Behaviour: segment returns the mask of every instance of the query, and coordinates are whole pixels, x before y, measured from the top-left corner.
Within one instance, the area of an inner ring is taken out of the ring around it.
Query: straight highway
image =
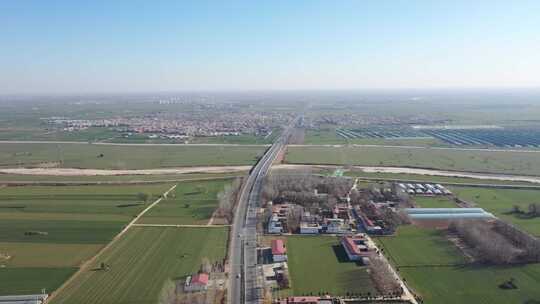
[[[257,211],[260,206],[260,194],[262,190],[263,182],[273,163],[285,147],[290,136],[292,130],[301,119],[297,117],[291,125],[286,128],[282,134],[268,149],[258,162],[252,169],[242,189],[236,210],[231,231],[231,235],[232,239],[230,243],[229,254],[229,261],[230,269],[229,273],[228,304],[261,303],[264,295],[262,277],[257,266]]]

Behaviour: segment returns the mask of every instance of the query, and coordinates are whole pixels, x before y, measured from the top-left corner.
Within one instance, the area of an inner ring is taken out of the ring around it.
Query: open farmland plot
[[[497,304],[520,303],[535,303],[540,297],[540,263],[518,266],[507,267],[497,266],[459,266],[437,267],[422,267],[400,268],[401,275],[416,292],[422,296],[425,304],[453,304],[457,303],[468,304]],[[511,279],[513,277],[519,289],[505,290],[497,286]]]
[[[535,217],[531,218],[525,215],[519,214],[514,214],[510,212],[514,206],[518,206],[522,211],[527,212],[529,204],[540,202],[540,190],[503,189],[468,187],[451,187],[455,195],[464,200],[475,203],[480,207],[492,213],[503,220],[510,222],[530,233],[540,238],[540,217]]]
[[[16,220],[2,219],[0,222],[0,242],[19,242],[70,243],[93,244],[103,244],[112,239],[114,235],[120,231],[124,223],[120,221],[87,221],[65,220],[41,220],[37,219],[33,220]]]
[[[52,183],[73,185],[98,184],[114,183],[119,184],[140,183],[161,182],[165,183],[186,180],[213,179],[242,176],[246,174],[246,171],[242,171],[225,173],[192,173],[170,174],[147,174],[117,175],[80,175],[76,176],[54,175],[13,174],[0,174],[0,185],[2,182],[17,183],[23,183],[52,184]]]
[[[324,164],[345,165],[388,166],[422,168],[474,172],[531,175],[540,176],[540,153],[531,152],[466,150],[426,148],[390,147],[356,146],[325,147],[317,146],[312,147],[306,146],[288,146],[285,162],[295,164]]]
[[[61,268],[37,268],[30,267],[26,268],[0,268],[0,295],[31,294],[40,294],[43,288],[47,292],[51,292],[57,288],[75,272],[77,268],[71,268],[67,267]]]
[[[113,145],[64,143],[60,144],[46,143],[35,144],[31,143],[3,143],[0,147],[0,166],[7,167],[21,166],[28,167],[51,166],[70,168],[115,169],[145,169],[167,167],[224,165],[246,165],[253,164],[266,147],[262,146],[197,146],[179,145],[171,146],[149,145]]]
[[[395,236],[382,237],[376,238],[377,243],[381,245],[389,259],[393,261],[394,265],[401,267],[402,266],[443,265],[457,265],[465,263],[465,261],[461,254],[449,241],[444,238],[443,232],[432,229],[420,228],[411,225],[407,226],[400,226]]]
[[[386,173],[376,172],[378,173],[365,172],[358,170],[345,171],[345,176],[357,177],[378,180],[387,180],[405,182],[412,182],[414,183],[421,182],[447,184],[462,184],[467,185],[476,184],[507,185],[518,185],[533,186],[536,184],[523,181],[519,181],[501,180],[460,177],[439,176],[433,175],[417,174],[395,173]]]
[[[454,208],[458,207],[454,201],[450,199],[446,196],[415,196],[414,199],[418,207],[427,208]]]
[[[179,183],[174,192],[169,195],[169,199],[162,202],[153,208],[137,221],[137,223],[150,224],[206,224],[218,206],[218,193],[223,190],[226,185],[231,183],[231,179],[222,179],[218,180],[194,181]]]
[[[14,267],[44,267],[48,268],[57,267],[78,267],[82,261],[86,260],[96,253],[102,246],[102,244],[63,244],[53,243],[5,242],[0,243],[0,244],[0,252],[10,255],[10,258],[2,262],[0,258],[0,265],[4,265],[9,268]]]
[[[143,201],[143,196],[150,200],[155,199],[171,186],[166,184],[142,186],[47,186],[9,187],[0,188],[0,295],[16,293],[39,293],[43,287],[49,292],[53,291],[79,267],[81,263],[91,257],[117,234],[148,202]]]
[[[52,303],[75,303],[79,304],[92,303],[112,304],[117,303],[131,303],[152,304],[157,302],[161,290],[166,280],[171,279],[183,278],[199,269],[203,258],[208,258],[211,262],[220,261],[225,257],[227,237],[227,229],[217,228],[183,228],[133,227],[123,237],[103,254],[88,271],[84,272],[68,285]],[[96,270],[102,261],[110,265],[110,271]]]
[[[540,282],[540,264],[532,264],[521,266],[492,266],[471,264],[467,265],[460,253],[439,231],[411,226],[399,227],[398,233],[391,237],[380,237],[375,240],[384,248],[384,253],[399,270],[400,275],[414,291],[418,295],[422,297],[423,303],[432,304],[452,304],[456,303],[475,304],[524,303],[528,300],[539,299],[540,291],[537,287]],[[504,290],[497,286],[514,277],[518,289],[512,290]]]
[[[141,210],[145,204],[155,199],[168,189],[169,184],[156,184],[152,185],[127,185],[122,186],[114,185],[84,186],[42,186],[8,187],[0,188],[0,218],[8,218],[13,219],[22,218],[29,219],[34,216],[37,221],[42,214],[46,219],[77,220],[83,219],[100,221],[105,220],[114,220],[127,221]]]
[[[368,293],[375,294],[376,292],[366,268],[359,266],[354,262],[348,261],[345,251],[340,244],[338,239],[333,237],[308,237],[295,236],[287,238],[288,256],[289,271],[291,276],[292,288],[295,295],[324,292],[328,292],[335,295],[344,295],[348,292],[361,293]]]
[[[305,132],[305,136],[304,143],[307,144],[343,144],[347,143],[347,139],[343,136],[338,134],[335,129],[331,128],[322,128],[320,129],[307,129]]]

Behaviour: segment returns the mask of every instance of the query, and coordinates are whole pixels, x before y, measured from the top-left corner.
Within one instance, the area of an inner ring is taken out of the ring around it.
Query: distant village
[[[159,138],[168,139],[185,139],[191,137],[230,136],[248,135],[261,136],[269,136],[275,128],[281,127],[290,121],[291,115],[286,113],[276,112],[262,112],[246,110],[239,105],[199,105],[196,109],[177,111],[162,111],[138,116],[120,117],[112,117],[97,119],[75,119],[67,117],[50,117],[42,119],[43,123],[53,128],[68,132],[75,132],[92,128],[106,128],[121,133],[123,137],[138,136],[144,136],[151,139]]]

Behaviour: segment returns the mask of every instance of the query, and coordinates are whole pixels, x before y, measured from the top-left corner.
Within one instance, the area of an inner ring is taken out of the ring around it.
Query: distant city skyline
[[[63,94],[120,92],[254,90],[318,90],[406,88],[501,88],[540,87],[540,34],[539,1],[309,1],[144,1],[84,2],[60,1],[2,1],[0,8],[0,94]]]

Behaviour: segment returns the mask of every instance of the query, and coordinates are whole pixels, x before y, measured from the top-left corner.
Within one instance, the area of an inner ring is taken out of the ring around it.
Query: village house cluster
[[[293,232],[290,221],[290,210],[296,205],[285,203],[281,204],[272,205],[272,214],[268,224],[267,232],[271,234],[293,233],[297,232],[301,234],[320,234],[324,233],[331,234],[344,234],[354,231],[355,221],[352,216],[351,210],[351,206],[347,204],[338,204],[330,210],[319,208],[316,213],[305,211],[300,215],[299,229]]]
[[[286,113],[245,111],[234,107],[221,112],[221,109],[207,109],[175,113],[171,112],[159,112],[132,117],[117,117],[102,119],[72,119],[65,117],[52,117],[44,119],[45,123],[59,129],[70,132],[84,130],[92,127],[107,128],[120,133],[127,137],[137,134],[142,134],[150,138],[184,139],[190,137],[227,136],[238,136],[244,134],[259,136],[269,136],[274,129],[287,124],[292,117]],[[219,110],[220,114],[215,113]]]
[[[261,248],[262,255],[267,257],[266,262],[262,267],[264,275],[265,281],[265,285],[274,288],[289,288],[289,274],[287,260],[287,249],[285,245],[285,241],[282,239],[273,239],[271,242],[270,248]]]

